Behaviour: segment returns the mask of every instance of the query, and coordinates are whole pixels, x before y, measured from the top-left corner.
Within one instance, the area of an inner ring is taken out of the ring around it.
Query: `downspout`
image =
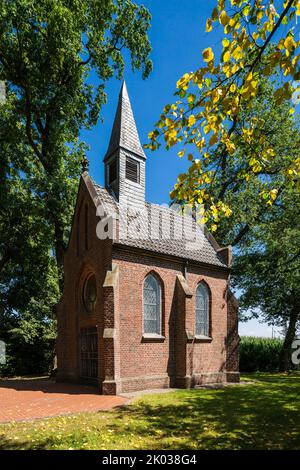
[[[184,260],[186,261],[184,262],[182,272],[185,279],[187,279],[188,267],[188,260]]]

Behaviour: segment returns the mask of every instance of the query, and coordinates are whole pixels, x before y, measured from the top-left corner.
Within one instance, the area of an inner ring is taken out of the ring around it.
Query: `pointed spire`
[[[141,145],[129,98],[125,81],[124,80],[120,91],[118,104],[115,116],[112,130],[109,145],[104,160],[105,160],[111,155],[120,147],[121,147],[143,158],[146,158],[145,154]]]

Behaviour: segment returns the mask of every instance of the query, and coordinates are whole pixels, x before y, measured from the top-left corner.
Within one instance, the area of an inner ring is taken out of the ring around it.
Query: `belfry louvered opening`
[[[130,158],[126,158],[126,179],[127,179],[136,183],[139,183],[140,176],[139,173],[139,163],[136,161]]]
[[[109,185],[113,183],[117,178],[117,171],[118,169],[117,164],[117,160],[115,159],[109,164],[108,171],[108,181]]]

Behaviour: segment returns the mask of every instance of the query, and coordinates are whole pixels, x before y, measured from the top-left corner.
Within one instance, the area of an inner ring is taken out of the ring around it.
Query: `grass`
[[[153,449],[157,450],[166,449],[300,449],[300,374],[294,373],[288,376],[281,374],[258,374],[243,376],[244,381],[248,379],[253,382],[244,386],[236,386],[215,390],[184,390],[162,394],[144,396],[134,401],[130,406],[106,412],[87,413],[20,423],[0,424],[0,449]]]

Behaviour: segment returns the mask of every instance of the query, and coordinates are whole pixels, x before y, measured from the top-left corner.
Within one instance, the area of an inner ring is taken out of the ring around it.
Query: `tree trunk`
[[[296,331],[296,326],[299,316],[298,306],[294,306],[290,316],[287,330],[281,351],[280,350],[279,363],[279,372],[286,372],[289,370],[291,361],[291,349],[292,343],[295,337]]]

